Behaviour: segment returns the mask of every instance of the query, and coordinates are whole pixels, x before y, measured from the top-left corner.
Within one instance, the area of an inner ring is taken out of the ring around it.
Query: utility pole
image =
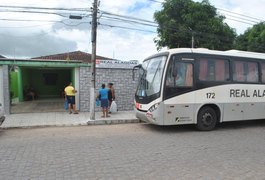
[[[190,31],[192,36],[191,43],[191,47],[193,50],[194,46],[194,32],[192,28],[188,27],[189,31]]]
[[[92,12],[92,21],[91,40],[92,46],[91,63],[91,80],[90,97],[90,120],[95,120],[95,88],[96,70],[96,48],[97,30],[97,18],[98,8],[98,4],[97,0],[94,0]]]
[[[194,33],[192,31],[192,47],[191,47],[193,50],[194,46]]]

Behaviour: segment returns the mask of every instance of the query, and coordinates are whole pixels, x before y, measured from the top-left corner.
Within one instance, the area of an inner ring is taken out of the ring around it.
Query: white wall
[[[74,86],[77,91],[77,93],[75,97],[76,99],[75,98],[76,105],[76,109],[79,110],[80,110],[80,104],[79,103],[80,99],[80,95],[79,90],[80,92],[80,86],[79,85],[80,81],[79,78],[80,80],[79,75],[80,73],[79,68],[75,68],[75,82]]]

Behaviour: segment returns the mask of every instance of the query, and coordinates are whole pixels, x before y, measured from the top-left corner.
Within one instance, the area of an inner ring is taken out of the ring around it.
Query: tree
[[[236,35],[235,31],[228,26],[224,21],[224,17],[217,14],[216,8],[210,5],[210,3],[206,0],[201,1],[203,2],[195,2],[191,0],[166,0],[163,4],[162,11],[155,12],[154,16],[155,20],[158,24],[158,36],[155,40],[158,49],[165,47],[173,48],[182,47],[191,47],[191,37],[194,36],[195,42],[194,41],[195,47],[207,48],[211,49],[224,50],[231,49],[234,43]]]
[[[244,34],[241,35],[237,37],[236,42],[236,49],[241,50],[248,51],[261,52],[265,53],[265,23],[263,22],[258,24],[257,24],[245,31]]]

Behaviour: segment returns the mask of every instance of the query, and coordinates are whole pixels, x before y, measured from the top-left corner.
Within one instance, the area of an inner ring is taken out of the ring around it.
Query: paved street
[[[9,129],[0,131],[0,179],[96,179],[241,179],[265,179],[265,121],[257,121],[253,122],[241,122],[225,124],[213,131],[209,132],[200,132],[195,130],[192,126],[172,127],[161,127],[144,124],[129,124],[71,127],[56,127],[28,129]]]

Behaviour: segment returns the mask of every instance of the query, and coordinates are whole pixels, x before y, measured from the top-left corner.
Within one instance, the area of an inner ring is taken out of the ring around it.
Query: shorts
[[[75,96],[66,96],[67,98],[68,104],[75,105]]]
[[[101,99],[101,107],[104,108],[108,108],[108,99]]]

